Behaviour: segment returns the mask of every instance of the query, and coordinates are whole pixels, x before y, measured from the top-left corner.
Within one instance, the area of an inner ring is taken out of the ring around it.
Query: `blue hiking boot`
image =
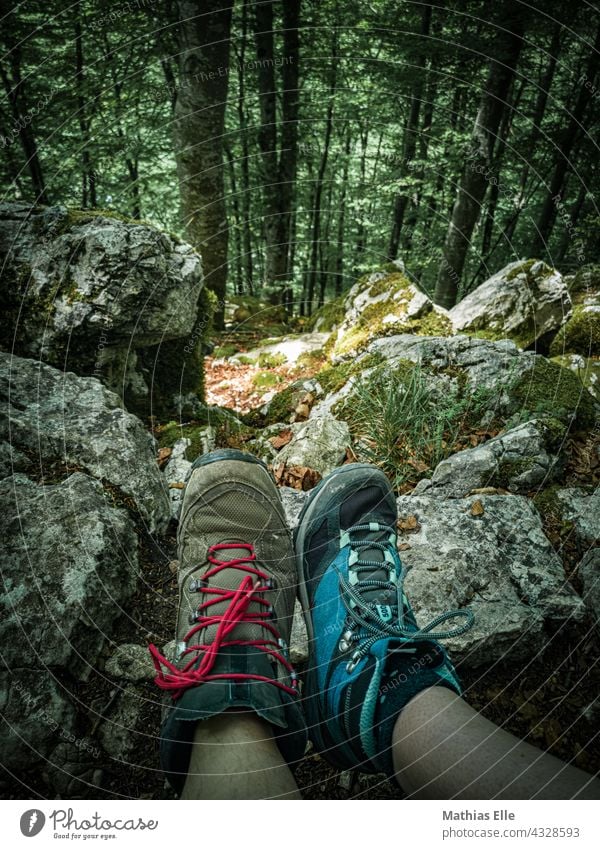
[[[438,640],[463,633],[472,626],[473,616],[469,610],[455,610],[438,617],[423,628],[418,626],[403,588],[405,573],[396,545],[397,508],[395,496],[384,473],[368,464],[348,464],[334,471],[312,491],[301,514],[295,540],[301,599],[309,634],[310,653],[304,700],[309,736],[318,750],[340,769],[359,768],[363,771],[393,773],[391,749],[393,727],[400,711],[415,694],[435,684],[462,693],[453,665]],[[465,617],[465,624],[450,630],[435,633],[434,628],[453,617]]]

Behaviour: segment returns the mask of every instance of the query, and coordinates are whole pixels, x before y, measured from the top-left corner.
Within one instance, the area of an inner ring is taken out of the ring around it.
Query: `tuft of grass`
[[[477,423],[491,403],[491,392],[479,389],[467,394],[459,389],[434,394],[419,366],[396,373],[379,367],[366,378],[358,378],[339,415],[347,419],[353,433],[358,457],[379,466],[388,476],[396,488],[424,477],[442,460],[456,451],[461,435]]]
[[[257,362],[260,369],[266,369],[275,368],[286,363],[287,359],[285,355],[281,353],[272,353],[264,352],[259,354]]]

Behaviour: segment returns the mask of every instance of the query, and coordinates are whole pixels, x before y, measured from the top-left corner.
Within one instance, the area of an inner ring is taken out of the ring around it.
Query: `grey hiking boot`
[[[303,757],[306,741],[306,729],[298,701],[298,679],[288,659],[287,645],[290,635],[297,584],[293,546],[279,493],[265,465],[252,455],[236,450],[219,450],[203,456],[195,462],[185,490],[178,535],[179,575],[179,605],[176,634],[177,656],[173,663],[162,656],[154,646],[149,647],[157,670],[156,684],[171,695],[173,702],[161,730],[161,763],[174,789],[181,793],[187,772],[196,723],[227,710],[253,711],[273,725],[280,751],[289,763]]]

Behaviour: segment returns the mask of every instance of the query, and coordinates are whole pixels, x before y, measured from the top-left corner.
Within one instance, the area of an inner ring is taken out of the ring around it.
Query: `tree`
[[[179,86],[175,110],[176,154],[182,211],[186,231],[191,243],[202,253],[206,285],[219,297],[215,319],[217,326],[223,326],[228,262],[228,230],[224,184],[223,157],[223,137],[228,86],[231,18],[233,0],[205,0],[200,14],[198,4],[192,0],[179,0]]]
[[[495,54],[491,60],[486,84],[482,94],[471,138],[471,149],[465,166],[450,220],[437,276],[434,300],[443,307],[450,308],[455,304],[470,240],[479,217],[493,161],[494,146],[500,123],[507,106],[508,95],[515,73],[523,43],[524,21],[522,10],[511,4],[511,14],[507,12],[505,3],[502,8],[504,25],[495,38]]]

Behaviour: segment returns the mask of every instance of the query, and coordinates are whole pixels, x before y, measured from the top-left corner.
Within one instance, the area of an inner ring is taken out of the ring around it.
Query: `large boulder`
[[[148,414],[190,403],[189,395],[200,394],[202,373],[199,347],[209,319],[207,304],[198,308],[203,282],[200,257],[190,246],[149,225],[126,220],[113,213],[69,210],[63,207],[31,207],[26,204],[4,204],[0,206],[0,263],[3,269],[0,297],[3,308],[2,331],[12,351],[87,375],[95,375],[120,394],[131,408]]]
[[[297,429],[289,443],[280,450],[273,462],[287,466],[305,467],[314,470],[324,476],[342,463],[351,444],[350,432],[346,422],[339,421],[330,415],[317,418],[312,418]]]
[[[100,482],[78,471],[59,483],[41,486],[20,473],[0,481],[0,532],[4,589],[0,622],[3,664],[1,672],[0,701],[4,722],[0,731],[4,767],[21,772],[47,759],[52,760],[52,749],[69,738],[75,725],[77,694],[70,695],[71,681],[86,681],[95,667],[101,651],[113,629],[115,616],[135,590],[138,567],[136,528],[125,509],[114,507]]]
[[[576,304],[573,310],[573,314],[560,330],[551,345],[550,353],[557,356],[565,354],[576,354],[586,358],[591,357],[600,358],[600,295],[594,294],[584,297],[583,302]]]
[[[40,362],[0,353],[0,398],[4,406],[0,418],[0,444],[5,444],[5,455],[16,451],[5,470],[33,471],[42,477],[52,479],[62,466],[82,470],[114,487],[125,498],[129,498],[151,532],[164,530],[169,520],[169,502],[165,484],[156,462],[152,439],[136,416],[123,410],[118,397],[94,378],[65,373]]]
[[[402,561],[411,569],[404,584],[421,626],[448,609],[468,606],[475,615],[475,626],[467,633],[447,642],[455,659],[474,667],[508,658],[521,660],[533,657],[544,647],[547,627],[555,627],[561,623],[581,620],[585,612],[584,605],[566,580],[562,563],[543,531],[539,515],[529,500],[521,496],[484,495],[460,499],[440,499],[434,496],[408,496],[398,497],[400,527],[410,528],[400,536]]]
[[[548,334],[558,330],[570,313],[571,301],[566,284],[561,274],[541,261],[528,260],[511,263],[484,282],[449,311],[448,315],[455,333],[478,334],[490,339],[510,339],[521,348],[529,348]]]
[[[588,391],[594,398],[596,402],[600,402],[600,357],[585,357],[578,354],[565,354],[551,357],[552,361],[556,363],[562,367],[567,368],[574,372]]]
[[[561,468],[557,455],[566,429],[556,420],[533,420],[519,425],[476,447],[453,454],[437,465],[431,479],[422,479],[412,494],[426,494],[449,498],[463,498],[476,489],[488,487],[501,487],[515,493],[525,493],[552,481]]]
[[[362,350],[375,338],[401,333],[448,335],[452,330],[446,311],[436,306],[427,295],[408,279],[401,268],[391,265],[385,269],[363,276],[349,291],[344,302],[345,318],[334,332],[328,345],[334,361],[353,355]]]
[[[587,548],[600,546],[600,486],[591,491],[582,487],[569,487],[553,491],[553,503],[552,508],[559,516],[564,527],[572,530],[576,542],[584,552]]]

